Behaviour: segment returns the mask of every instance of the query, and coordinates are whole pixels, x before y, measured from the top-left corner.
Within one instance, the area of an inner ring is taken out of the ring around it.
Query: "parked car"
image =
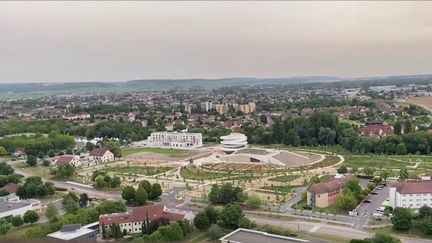
[[[365,200],[362,202],[367,203],[371,203],[371,201],[369,200]]]

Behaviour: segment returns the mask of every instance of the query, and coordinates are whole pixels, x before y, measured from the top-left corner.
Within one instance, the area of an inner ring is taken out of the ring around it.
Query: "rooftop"
[[[432,193],[432,181],[401,181],[390,186],[392,187],[396,187],[396,191],[400,193],[401,194],[413,194],[428,193]]]
[[[97,230],[90,229],[88,225],[82,227],[78,224],[79,225],[67,225],[63,226],[62,230],[58,231],[55,232],[47,235],[49,237],[64,240],[72,240],[84,235],[91,233],[96,231]]]
[[[279,235],[271,234],[264,232],[240,228],[226,235],[219,240],[223,241],[227,241],[233,243],[264,243],[262,242],[271,243],[280,243],[301,242],[309,242],[311,241],[296,238],[292,237],[288,237]]]

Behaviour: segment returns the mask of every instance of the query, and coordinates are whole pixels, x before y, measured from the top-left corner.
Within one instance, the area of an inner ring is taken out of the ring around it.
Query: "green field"
[[[293,186],[263,186],[265,187],[261,187],[261,189],[272,190],[277,192],[286,193],[291,193],[295,187]]]
[[[288,182],[296,179],[300,177],[300,175],[286,175],[282,176],[275,177],[268,179],[269,181],[282,182]]]
[[[202,170],[195,167],[190,167],[188,168],[182,168],[180,172],[181,177],[185,179],[194,180],[205,180],[216,179],[226,177],[230,176],[229,175],[228,173],[222,173]]]
[[[141,166],[118,166],[114,167],[110,167],[102,169],[102,171],[109,172],[119,173],[124,174],[135,174],[146,175],[148,176],[163,173],[167,171],[173,169],[170,167],[161,167]]]
[[[184,157],[189,155],[193,152],[192,151],[182,150],[170,148],[154,148],[146,147],[143,147],[139,148],[126,148],[122,149],[122,156],[125,157],[134,154],[146,152],[148,153],[152,153],[168,155],[172,157]]]

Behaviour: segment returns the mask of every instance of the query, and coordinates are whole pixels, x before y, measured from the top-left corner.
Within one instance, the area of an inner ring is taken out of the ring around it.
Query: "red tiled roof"
[[[10,183],[6,184],[6,185],[2,187],[2,191],[3,190],[9,193],[15,193],[17,191],[18,185],[14,183]]]
[[[401,194],[413,194],[428,193],[432,193],[432,181],[402,181],[404,182],[399,182],[392,185],[392,187],[396,187],[396,191],[400,193]]]
[[[59,157],[58,157],[55,164],[57,165],[64,164],[69,164],[74,158],[74,156],[70,155],[63,155]]]
[[[348,180],[352,179],[354,177],[351,175],[346,175],[345,177],[341,178],[336,178],[324,183],[318,183],[311,186],[308,190],[308,191],[312,193],[319,194],[325,193],[332,192],[339,189],[343,188]]]
[[[151,220],[162,217],[167,218],[171,221],[176,220],[183,219],[185,215],[167,212],[164,212],[164,205],[160,204],[153,204],[155,205],[150,205],[138,207],[134,207],[131,212],[102,215],[99,218],[99,223],[107,225],[115,223],[116,224],[128,223],[137,222],[142,222],[146,220],[147,214],[150,221]]]
[[[106,152],[107,151],[109,151],[105,148],[95,148],[90,152],[89,156],[95,156],[99,157],[103,156]]]

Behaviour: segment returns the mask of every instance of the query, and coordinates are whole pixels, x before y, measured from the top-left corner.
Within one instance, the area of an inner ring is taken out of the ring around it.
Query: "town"
[[[297,87],[255,86],[207,90],[77,94],[22,98],[0,101],[2,109],[0,128],[1,176],[1,232],[9,238],[43,238],[62,241],[75,240],[103,241],[111,239],[141,241],[195,241],[246,242],[251,237],[260,242],[275,239],[291,242],[344,242],[348,239],[385,238],[395,234],[406,242],[417,242],[431,234],[432,214],[431,146],[432,136],[429,85],[408,83],[401,86],[369,86],[365,88],[348,87],[335,92],[331,84],[327,90],[316,84],[301,89]],[[343,230],[336,235],[332,231]]]

